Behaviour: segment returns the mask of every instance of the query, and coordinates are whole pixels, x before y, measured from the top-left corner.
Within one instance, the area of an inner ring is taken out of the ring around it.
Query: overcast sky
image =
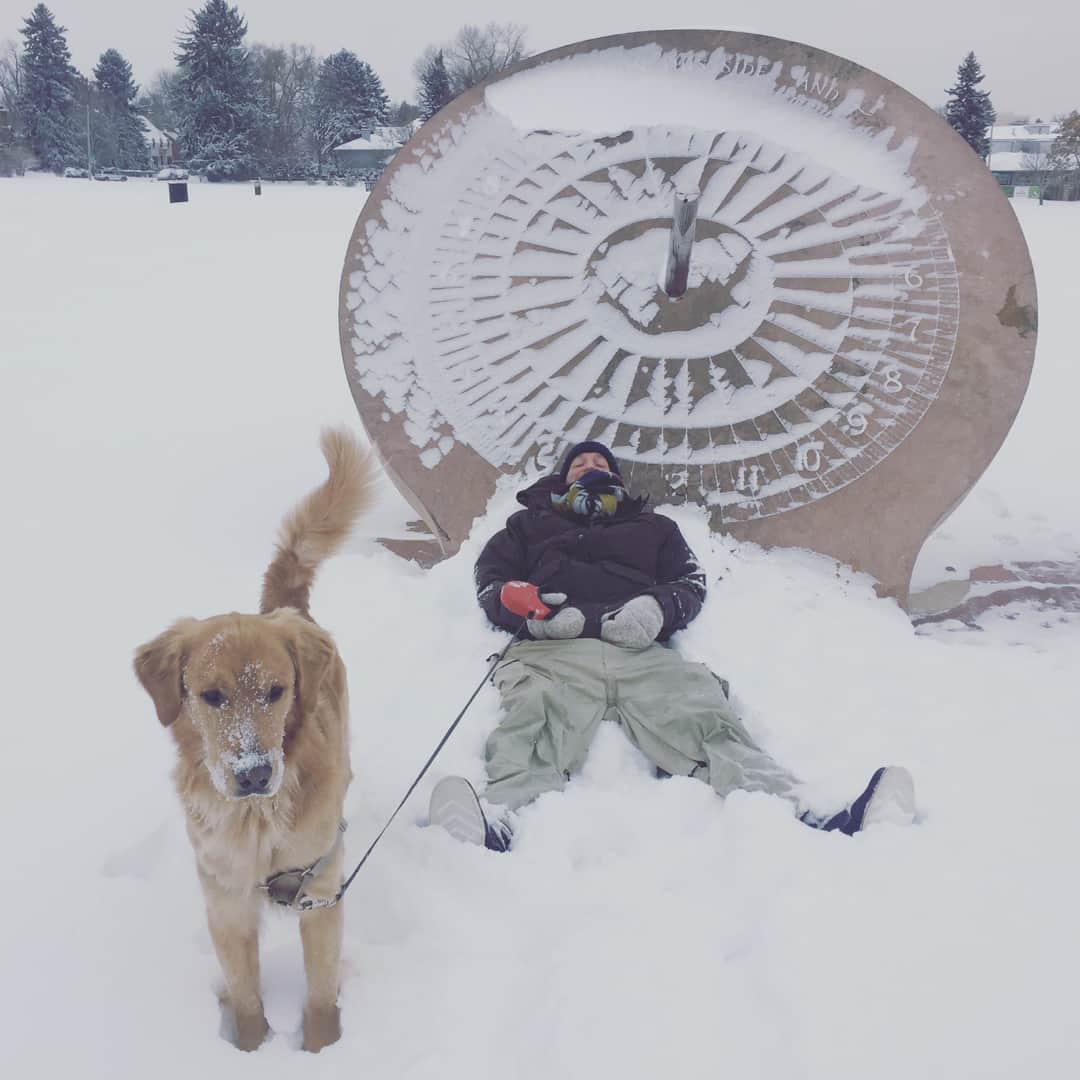
[[[717,0],[679,0],[678,4],[632,0],[396,0],[239,0],[237,5],[248,20],[248,42],[309,44],[322,55],[347,47],[372,64],[393,100],[415,99],[412,63],[426,45],[446,43],[463,23],[516,22],[526,26],[529,50],[535,53],[583,39],[636,30],[675,27],[748,29],[808,43],[856,61],[903,86],[932,106],[943,103],[959,62],[970,49],[979,57],[996,109],[1047,117],[1080,107],[1080,4],[1073,0],[894,0],[751,0],[737,5]],[[158,71],[172,66],[175,39],[198,0],[48,0],[48,5],[67,32],[75,66],[88,73],[104,49],[115,47],[132,63],[137,81],[149,82]],[[0,41],[14,38],[36,0],[0,0]]]

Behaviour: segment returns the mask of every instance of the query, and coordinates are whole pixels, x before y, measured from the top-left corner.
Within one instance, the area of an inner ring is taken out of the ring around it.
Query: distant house
[[[146,116],[139,116],[150,155],[150,168],[155,171],[179,161],[178,139],[175,133],[159,130]]]
[[[1010,186],[1038,184],[1046,171],[1049,152],[1060,130],[1060,123],[1037,121],[1010,125],[992,126],[990,134],[990,152],[987,163],[994,175],[1002,185]]]
[[[335,165],[344,172],[381,172],[396,153],[412,136],[414,129],[412,124],[400,126],[374,126],[362,132],[361,136],[334,148],[331,152]]]

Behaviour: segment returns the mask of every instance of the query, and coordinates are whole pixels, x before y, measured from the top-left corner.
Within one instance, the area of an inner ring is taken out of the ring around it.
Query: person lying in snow
[[[600,721],[612,718],[662,774],[699,777],[723,796],[737,789],[775,794],[795,801],[801,821],[812,827],[850,835],[879,820],[912,821],[914,814],[913,780],[905,768],[880,767],[854,803],[832,815],[818,815],[798,803],[798,781],[755,743],[731,707],[726,684],[704,664],[689,662],[663,643],[697,616],[707,593],[705,575],[674,521],[650,510],[624,488],[619,464],[607,446],[590,440],[570,448],[558,470],[517,494],[523,506],[485,546],[474,568],[478,601],[492,623],[511,632],[523,631],[529,640],[515,642],[493,674],[504,715],[486,743],[487,802],[505,809],[489,821],[473,787],[461,777],[444,777],[432,791],[428,819],[457,837],[499,851],[508,850],[513,835],[508,812],[548,791],[560,790],[582,765]]]

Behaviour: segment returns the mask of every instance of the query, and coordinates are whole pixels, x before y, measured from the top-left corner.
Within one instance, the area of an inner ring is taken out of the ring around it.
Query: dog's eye
[[[209,705],[215,708],[221,707],[225,703],[225,698],[222,692],[216,689],[210,689],[201,693],[201,698]]]
[[[282,696],[284,692],[284,688],[279,685],[273,685],[268,692],[266,696],[267,703],[273,703],[279,700]]]

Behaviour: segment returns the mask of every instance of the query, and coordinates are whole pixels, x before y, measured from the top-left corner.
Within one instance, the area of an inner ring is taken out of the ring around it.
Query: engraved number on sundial
[[[533,453],[589,437],[607,441],[629,468],[679,477],[727,522],[780,513],[824,496],[874,468],[912,431],[941,389],[958,333],[958,282],[948,237],[928,203],[871,188],[765,140],[730,133],[644,128],[601,140],[533,131],[486,160],[448,208],[427,276],[430,353],[416,362],[454,431],[467,431],[470,445],[495,465],[516,465]],[[672,301],[660,286],[674,193],[689,170],[700,171],[698,222],[686,300]]]

